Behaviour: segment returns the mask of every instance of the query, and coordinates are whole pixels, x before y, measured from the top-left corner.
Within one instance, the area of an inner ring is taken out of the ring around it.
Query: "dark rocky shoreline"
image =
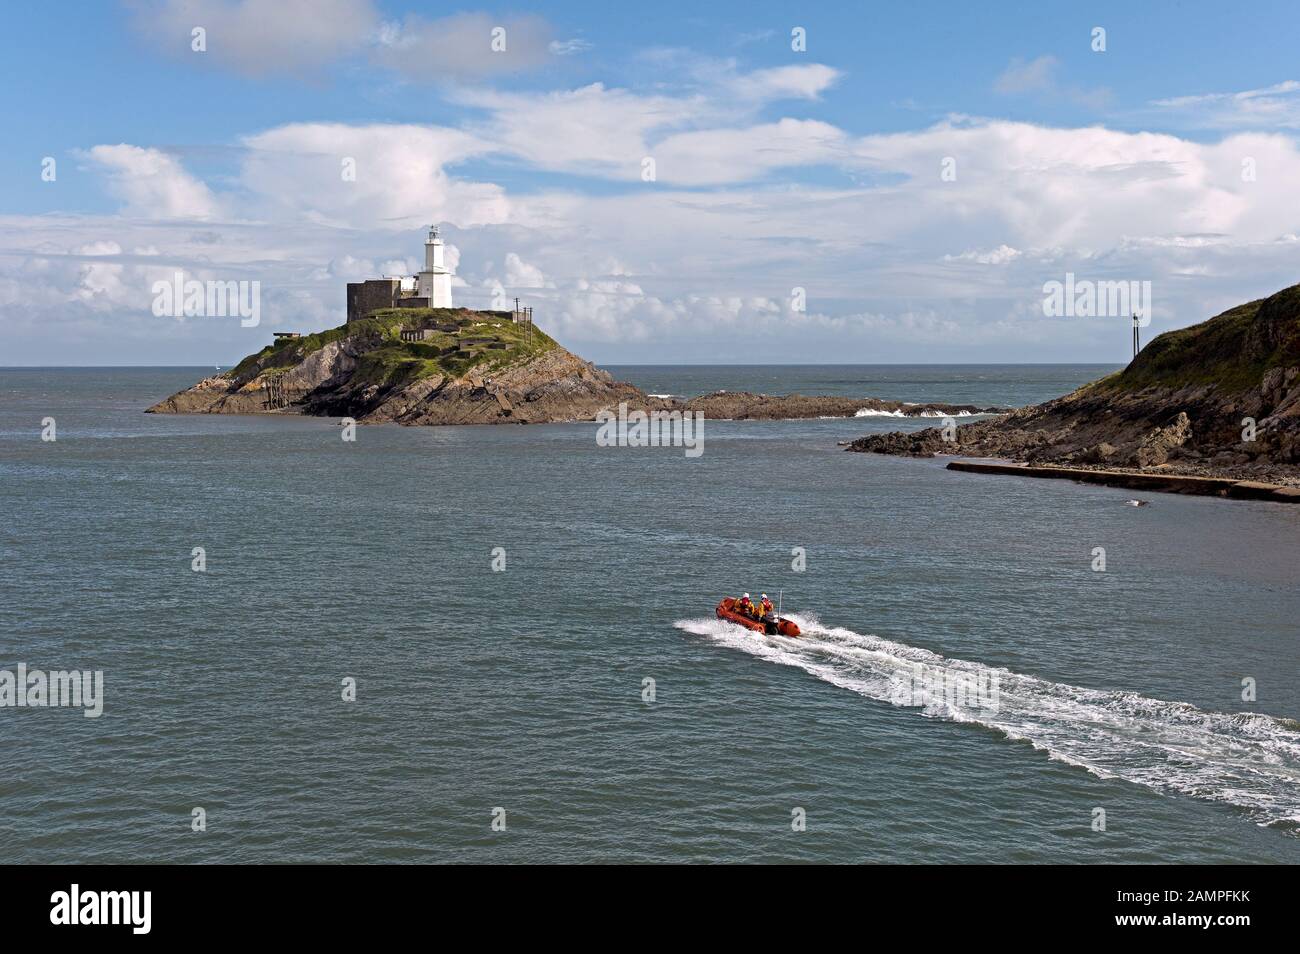
[[[723,420],[785,420],[819,418],[845,418],[874,415],[921,418],[968,417],[979,415],[1006,413],[1008,409],[964,404],[924,403],[917,404],[874,398],[855,398],[835,396],[773,395],[738,392],[718,391],[686,400],[647,399],[651,409],[678,410],[703,413],[706,419]]]
[[[1163,334],[1151,342],[1127,368],[1057,399],[951,429],[931,428],[909,433],[896,432],[859,438],[848,446],[851,451],[910,456],[945,455],[1001,459],[1034,465],[1264,482],[1284,486],[1300,486],[1300,285],[1261,300],[1242,305],[1198,325]]]

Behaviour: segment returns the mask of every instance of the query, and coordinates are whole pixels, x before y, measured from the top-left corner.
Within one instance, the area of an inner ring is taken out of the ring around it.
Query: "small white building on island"
[[[431,226],[425,242],[425,267],[414,276],[400,276],[347,283],[347,322],[357,321],[378,310],[398,307],[421,308],[454,308],[451,287],[453,273],[445,266],[445,248],[437,226]]]

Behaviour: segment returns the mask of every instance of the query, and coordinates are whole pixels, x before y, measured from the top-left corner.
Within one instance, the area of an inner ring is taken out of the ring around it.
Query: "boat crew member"
[[[755,610],[749,594],[745,592],[736,604],[736,610],[740,613],[747,616],[753,617]]]
[[[773,606],[767,594],[763,593],[761,596],[760,608],[759,610],[760,618],[766,617],[773,613]]]

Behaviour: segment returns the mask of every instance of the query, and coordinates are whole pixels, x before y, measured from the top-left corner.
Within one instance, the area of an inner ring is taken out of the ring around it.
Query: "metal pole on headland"
[[[1135,359],[1140,349],[1139,336],[1139,319],[1135,312],[1132,316],[1133,352],[1133,356]]]

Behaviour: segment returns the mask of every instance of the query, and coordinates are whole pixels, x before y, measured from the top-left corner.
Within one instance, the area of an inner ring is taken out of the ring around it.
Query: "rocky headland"
[[[1218,478],[1300,486],[1300,286],[1293,286],[1264,299],[1243,304],[1197,325],[1165,333],[1152,340],[1125,369],[1054,400],[962,426],[867,436],[850,443],[849,451],[916,456],[947,455],[1006,459],[1031,465]]]

